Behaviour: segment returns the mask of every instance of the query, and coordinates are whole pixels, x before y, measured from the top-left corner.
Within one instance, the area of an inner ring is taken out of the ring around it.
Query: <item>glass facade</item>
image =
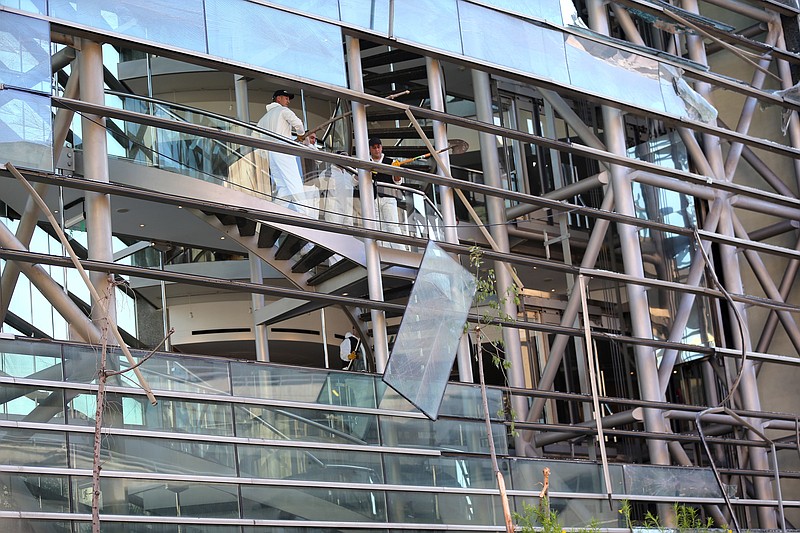
[[[297,391],[337,382],[336,376],[358,378],[349,385],[372,389],[379,383],[373,375],[308,370],[289,377],[282,367],[265,364],[243,364],[208,358],[188,358],[185,365],[196,370],[188,387],[186,375],[160,373],[175,362],[170,354],[157,354],[142,365],[148,376],[162,375],[162,381],[151,383],[160,403],[152,407],[140,393],[118,393],[119,387],[109,390],[100,456],[103,466],[101,514],[151,516],[154,527],[169,530],[171,524],[158,524],[159,517],[225,520],[310,520],[340,524],[397,522],[496,526],[503,521],[480,413],[463,412],[462,401],[474,397],[475,387],[449,384],[440,420],[435,423],[411,414],[401,417],[395,408],[399,399],[385,404],[391,409],[360,406],[360,399],[341,394],[342,403],[331,403],[326,395],[306,398],[317,407],[312,409],[272,405]],[[5,496],[18,510],[48,513],[55,517],[72,509],[88,513],[92,481],[84,475],[92,467],[94,396],[74,381],[63,381],[59,370],[66,361],[67,375],[74,375],[76,365],[94,366],[97,351],[87,346],[0,340],[0,359],[7,370],[17,369],[18,377],[0,376],[7,412],[0,420],[0,468],[27,467],[26,474],[5,472],[0,481],[9,491]],[[544,466],[552,469],[551,490],[603,499],[599,466],[593,464],[521,459],[501,462],[511,490],[529,491],[539,482]],[[51,430],[24,428],[53,398],[71,398],[66,409],[48,410]],[[244,368],[250,368],[251,388],[235,385],[232,392],[214,386],[202,387],[204,374],[216,384]],[[509,453],[505,425],[493,424],[494,440],[500,454]],[[7,381],[37,375],[50,386],[13,385]],[[269,388],[253,389],[256,374],[270,383]],[[29,402],[25,408],[13,408],[12,396]],[[498,389],[489,389],[493,403],[499,401]],[[621,480],[622,470],[614,469],[614,478]],[[76,532],[85,526],[76,521]]]

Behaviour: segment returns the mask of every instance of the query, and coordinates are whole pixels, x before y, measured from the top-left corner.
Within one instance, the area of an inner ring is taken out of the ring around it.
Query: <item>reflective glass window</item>
[[[462,50],[461,37],[459,29],[459,14],[457,0],[411,0],[394,3],[394,35],[399,38],[404,39],[432,47],[461,54]]]
[[[46,14],[46,0],[0,0],[0,5],[38,14]]]
[[[500,499],[495,496],[486,495],[438,493],[402,492],[393,492],[387,492],[387,501],[390,512],[389,521],[394,522],[427,523],[434,523],[468,525],[497,525],[502,524],[504,519]]]
[[[278,487],[242,486],[242,513],[245,518],[263,519],[314,520],[337,522],[351,522],[386,521],[386,505],[384,492],[380,491],[299,487]]]
[[[659,112],[665,112],[658,61],[605,44],[575,36],[568,36],[566,40],[566,53],[570,84],[592,93],[601,94],[616,100]]]
[[[106,426],[209,435],[233,435],[233,425],[231,409],[229,404],[160,398],[157,405],[153,406],[145,396],[123,397],[110,393],[107,397],[107,407],[103,419]],[[79,394],[67,404],[71,423],[89,425],[93,424],[96,407],[96,397],[92,394]]]
[[[182,356],[175,356],[164,354],[157,354],[146,361],[139,369],[151,388],[155,390],[164,390],[211,394],[230,394],[230,382],[227,362],[223,361]],[[127,359],[117,351],[120,366],[124,369],[129,367]],[[132,351],[132,355],[137,362],[146,356],[146,352]],[[123,385],[138,387],[136,383],[125,379]],[[136,379],[132,372],[128,372],[128,376],[132,379]]]
[[[237,405],[235,411],[237,436],[271,440],[289,440],[355,444],[378,444],[378,427],[376,415],[286,408]]]
[[[63,393],[60,389],[48,389],[30,386],[4,384],[0,389],[0,419],[5,420],[40,422],[63,422],[64,416],[62,402],[53,401]]]
[[[540,486],[544,479],[543,468],[550,468],[550,490],[557,492],[566,492],[600,494],[605,494],[605,484],[601,465],[590,463],[539,460],[535,459],[517,459],[509,461],[511,472],[511,485],[518,490],[528,490],[532,487]],[[611,465],[609,471],[614,492],[623,492],[622,470],[619,466]]]
[[[293,448],[285,447],[250,446],[241,445],[237,448],[241,476],[259,478],[315,481],[337,483],[362,483],[371,484],[383,482],[383,477],[380,454],[326,449]]]
[[[201,52],[206,52],[204,35],[203,0],[187,0],[176,2],[169,0],[149,0],[145,2],[137,0],[117,0],[113,2],[102,0],[49,0],[50,16],[111,32],[126,35],[144,40]]]
[[[11,428],[1,428],[0,433],[0,462],[6,465],[48,467],[67,467],[66,442],[65,434],[61,432],[45,431],[34,431]]]
[[[389,0],[339,0],[340,15],[343,22],[379,32],[384,34],[388,33],[389,7]]]
[[[564,40],[560,32],[542,27],[525,20],[466,2],[459,2],[459,8],[465,55],[521,71],[531,73],[558,81],[567,82],[569,78],[564,52]],[[487,31],[487,28],[503,28],[502,33]]]
[[[484,420],[484,415],[480,387],[476,385],[459,384],[451,382],[447,385],[440,409],[440,414],[457,417],[478,418]],[[502,418],[503,407],[502,391],[494,388],[486,388],[489,417],[493,419]]]
[[[100,514],[171,516],[210,517],[219,518],[239,518],[236,486],[212,483],[123,479],[101,478],[101,488],[102,494]],[[91,513],[91,495],[92,479],[88,478],[73,478],[73,487],[76,506],[74,513]]]
[[[358,407],[376,407],[375,395],[374,378],[368,375],[340,372],[330,372],[244,363],[231,363],[231,370],[234,395],[258,398],[277,399],[301,402]]]
[[[3,488],[4,511],[8,504],[13,511],[31,512],[43,512],[66,513],[70,512],[69,499],[69,484],[66,476],[12,474],[2,473],[0,477],[0,484]],[[28,530],[27,526],[24,530]]]
[[[447,450],[455,450],[474,453],[489,453],[488,441],[484,422],[440,419],[435,422],[425,419],[415,419],[381,416],[381,433],[383,442],[398,446],[419,447]],[[492,431],[497,454],[505,454],[508,450],[505,425],[492,424]]]
[[[234,448],[232,444],[226,444],[168,439],[149,438],[115,435],[101,440],[101,460],[104,472],[114,470],[174,474],[236,476]],[[93,434],[70,434],[70,451],[74,468],[92,469],[93,449]]]
[[[0,159],[11,162],[15,165],[48,171],[53,169],[53,159],[50,98],[8,89],[0,92]]]
[[[0,11],[0,82],[6,85],[41,91],[49,94],[51,69],[50,64],[50,38],[49,25],[47,21],[35,19],[13,13]]]
[[[269,70],[291,74],[346,87],[346,80],[341,30],[338,26],[244,1],[220,0],[206,0],[206,11],[208,30],[209,54],[229,58]]]
[[[155,522],[156,517],[151,517],[147,522],[146,533],[241,533],[239,526],[225,526],[202,524],[203,525],[166,523],[161,523]],[[103,519],[102,526],[102,533],[130,533],[137,530],[135,524],[123,522],[110,522]],[[75,533],[92,533],[92,524],[88,523],[77,523]],[[65,533],[70,533],[70,530],[66,530]]]
[[[431,457],[412,455],[385,454],[384,461],[387,483],[398,485],[406,485],[476,489],[496,489],[496,479],[491,462],[490,457]]]
[[[0,372],[9,376],[18,377],[31,377],[37,379],[62,381],[61,355],[60,346],[56,344],[44,343],[29,343],[24,341],[16,340],[14,341],[0,341]]]

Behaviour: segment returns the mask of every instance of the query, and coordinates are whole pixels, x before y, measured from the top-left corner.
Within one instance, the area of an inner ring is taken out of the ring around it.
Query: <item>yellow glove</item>
[[[392,161],[391,165],[394,166],[400,166],[404,163],[401,161],[396,159]]]
[[[352,352],[347,355],[349,361],[352,361],[358,358],[358,354],[357,356],[356,352]]]

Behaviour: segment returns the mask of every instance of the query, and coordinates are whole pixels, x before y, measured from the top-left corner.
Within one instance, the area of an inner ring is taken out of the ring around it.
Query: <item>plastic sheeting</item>
[[[464,326],[476,288],[476,280],[472,275],[431,240],[426,249],[383,379],[389,385],[431,419],[436,420],[455,357],[460,338],[464,332]]]

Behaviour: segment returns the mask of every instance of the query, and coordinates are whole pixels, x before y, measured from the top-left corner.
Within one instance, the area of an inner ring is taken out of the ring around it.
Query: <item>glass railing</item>
[[[268,139],[308,148],[308,157],[296,158],[303,180],[303,192],[287,198],[275,198],[269,174],[268,152],[244,145],[219,141],[190,134],[109,118],[109,153],[116,157],[221,185],[282,204],[306,216],[345,225],[363,225],[354,170],[318,161],[314,157],[316,150],[248,123],[194,108],[135,95],[108,91],[107,105],[171,120],[190,123],[236,134]],[[381,183],[382,191],[376,203],[380,229],[393,233],[425,239],[441,240],[443,236],[441,213],[424,193],[414,188]]]

